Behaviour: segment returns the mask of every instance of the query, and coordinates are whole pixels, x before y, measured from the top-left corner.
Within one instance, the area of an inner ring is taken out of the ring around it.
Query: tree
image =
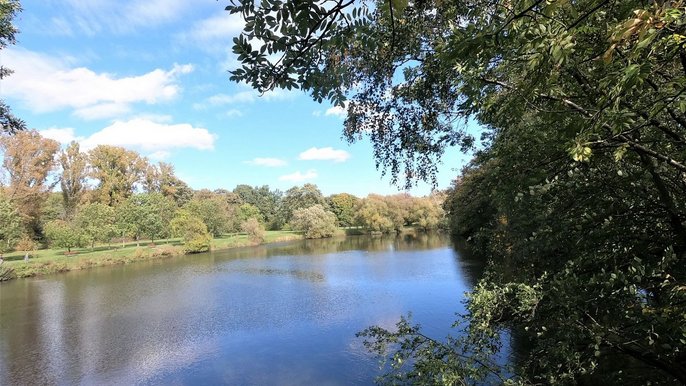
[[[238,185],[233,191],[240,199],[242,203],[254,205],[264,217],[264,221],[270,229],[278,229],[283,225],[280,220],[279,215],[279,209],[282,198],[282,192],[278,190],[270,190],[269,186],[265,185],[258,187],[252,187],[248,185]]]
[[[583,0],[568,2],[534,0],[378,2],[268,1],[256,5],[252,2],[231,3],[226,9],[249,19],[242,34],[234,39],[234,49],[243,65],[232,72],[232,80],[247,82],[260,91],[282,88],[302,88],[319,101],[326,99],[342,107],[348,97],[344,135],[351,141],[367,135],[371,137],[378,165],[390,172],[394,181],[434,180],[437,161],[447,147],[458,145],[468,150],[474,142],[462,122],[477,121],[483,128],[484,147],[464,174],[448,206],[453,224],[481,243],[482,252],[496,263],[470,297],[469,339],[448,346],[418,338],[418,330],[403,325],[402,336],[375,331],[378,344],[403,341],[397,359],[414,351],[415,368],[397,369],[395,382],[431,383],[441,378],[475,383],[485,378],[483,369],[459,354],[484,354],[501,328],[517,328],[531,341],[531,352],[518,369],[500,372],[524,383],[577,383],[593,374],[609,384],[686,381],[682,316],[686,302],[682,291],[686,253],[686,188],[682,182],[686,171],[686,103],[680,86],[686,82],[686,58],[683,1],[652,2]],[[462,343],[471,347],[464,352],[455,349]],[[506,266],[518,268],[505,274]]]
[[[130,151],[120,147],[105,145],[100,145],[89,151],[88,156],[91,169],[90,177],[96,179],[98,183],[94,191],[94,197],[97,201],[112,207],[117,206],[133,194],[135,190],[135,185],[141,181],[147,166],[147,161],[134,151]]]
[[[152,164],[148,164],[145,170],[143,183],[144,189],[147,193],[160,193],[166,197],[172,198],[179,208],[191,200],[193,196],[193,191],[187,184],[178,178],[175,174],[173,165],[164,162],[160,162],[156,165]]]
[[[355,196],[347,193],[342,193],[338,194],[334,194],[328,198],[330,208],[337,218],[339,226],[348,227],[356,225],[355,218],[355,208],[360,199]]]
[[[228,205],[222,197],[214,194],[211,198],[201,199],[195,198],[188,202],[183,208],[197,217],[201,219],[206,226],[209,232],[215,237],[219,237],[231,229],[231,220],[229,217],[229,212]]]
[[[16,243],[18,242],[22,235],[23,231],[20,217],[18,212],[10,200],[2,194],[0,194],[0,251],[4,252],[11,251]]]
[[[101,203],[91,203],[80,206],[74,219],[74,225],[81,230],[91,243],[91,248],[93,249],[96,241],[109,243],[113,237],[117,236],[119,230],[115,223],[115,211],[113,208]]]
[[[46,224],[45,229],[45,234],[51,245],[55,247],[66,248],[68,253],[71,253],[71,249],[75,247],[81,247],[86,243],[86,238],[82,231],[76,227],[74,225],[63,220],[55,220]]]
[[[389,233],[395,230],[394,224],[389,215],[389,209],[387,203],[379,196],[372,195],[359,201],[356,213],[356,222],[370,232],[374,232]]]
[[[53,168],[55,155],[60,147],[56,141],[44,138],[35,130],[19,132],[12,136],[6,136],[0,137],[0,149],[4,153],[3,166],[7,174],[7,186],[5,191],[8,197],[12,201],[20,215],[26,229],[36,235],[40,235],[40,218],[42,203],[47,197],[52,186],[47,184],[48,174]]]
[[[257,244],[264,242],[265,234],[264,226],[255,218],[249,218],[241,224],[241,228],[244,233],[246,233],[250,241]]]
[[[19,0],[8,0],[0,2],[0,50],[16,43],[16,35],[18,31],[12,22],[14,18],[21,10],[21,6]],[[15,117],[11,112],[9,107],[0,99],[0,123],[2,132],[12,134],[26,129],[26,125],[22,120]],[[0,65],[0,80],[11,74],[12,70]]]
[[[305,238],[309,239],[330,237],[334,235],[337,229],[336,224],[336,216],[331,212],[326,210],[320,205],[315,205],[308,208],[298,209],[293,212],[293,216],[291,222],[293,229],[304,232]]]
[[[174,202],[158,193],[143,193],[131,196],[121,205],[117,209],[117,221],[119,228],[138,242],[144,236],[149,237],[153,243],[155,239],[164,235],[168,234],[170,221],[172,220],[176,208]]]
[[[430,197],[414,198],[408,214],[409,218],[409,222],[424,230],[437,229],[442,223],[445,216],[444,211],[441,206],[442,202],[435,199],[429,196]]]
[[[259,222],[259,223],[264,224],[264,218],[258,208],[254,205],[245,203],[241,205],[238,209],[238,213],[237,214],[239,223],[241,224],[250,219],[253,218]]]
[[[78,142],[71,142],[66,149],[59,154],[58,162],[62,169],[60,180],[61,193],[63,198],[65,215],[70,220],[80,202],[86,187],[85,184],[87,176],[88,159],[85,153],[80,152],[80,148]]]
[[[181,237],[184,243],[184,249],[186,253],[194,253],[205,252],[210,249],[212,238],[201,218],[184,209],[178,210],[170,225],[174,236]]]
[[[320,205],[327,207],[326,201],[318,187],[313,184],[305,184],[301,187],[296,186],[287,190],[283,198],[281,205],[280,215],[283,223],[289,223],[295,210],[306,208],[316,205]]]

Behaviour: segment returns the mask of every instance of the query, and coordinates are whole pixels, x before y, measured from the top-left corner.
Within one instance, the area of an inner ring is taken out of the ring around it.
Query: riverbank
[[[185,255],[180,239],[160,240],[153,245],[141,242],[139,246],[130,243],[123,246],[98,246],[94,249],[86,248],[79,248],[73,249],[71,254],[65,254],[65,250],[57,249],[46,249],[31,252],[31,257],[27,263],[22,259],[23,253],[16,252],[6,255],[6,260],[0,266],[0,276],[3,270],[12,269],[10,279],[32,277],[97,267],[132,263],[139,261],[158,259]],[[213,239],[211,247],[213,251],[303,239],[300,233],[285,231],[266,231],[264,243],[255,243],[250,241],[246,235],[235,234]]]

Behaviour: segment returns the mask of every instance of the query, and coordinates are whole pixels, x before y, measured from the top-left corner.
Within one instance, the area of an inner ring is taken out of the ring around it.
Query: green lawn
[[[44,249],[31,252],[31,256],[28,262],[23,261],[24,254],[20,252],[9,253],[4,256],[5,261],[1,267],[14,269],[14,275],[19,278],[83,269],[91,267],[130,263],[137,261],[163,258],[184,254],[180,239],[166,239],[164,240],[156,240],[154,245],[151,245],[149,240],[141,241],[139,246],[135,243],[103,245],[97,245],[93,248],[72,248],[72,254],[66,254],[66,249]],[[217,250],[256,245],[243,234],[232,234],[213,239],[212,244],[212,249]],[[302,239],[302,235],[296,232],[282,231],[266,231],[264,243],[268,243]]]

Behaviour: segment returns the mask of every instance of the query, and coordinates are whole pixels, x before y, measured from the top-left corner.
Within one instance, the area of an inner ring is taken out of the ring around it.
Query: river
[[[446,337],[457,312],[463,311],[464,292],[472,288],[482,268],[459,253],[443,235],[422,234],[377,238],[360,236],[338,239],[301,241],[224,251],[12,281],[0,284],[0,385],[31,384],[93,384],[184,384],[325,385],[372,384],[379,371],[378,362],[366,351],[355,333],[371,325],[392,327],[400,316],[412,311],[412,320],[421,324],[428,335]]]

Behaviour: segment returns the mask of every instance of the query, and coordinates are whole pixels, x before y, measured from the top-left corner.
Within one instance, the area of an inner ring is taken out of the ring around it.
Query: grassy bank
[[[183,247],[179,239],[157,240],[154,246],[146,242],[141,242],[139,247],[136,243],[121,244],[109,246],[105,245],[100,245],[93,248],[78,248],[72,249],[72,254],[65,254],[66,250],[60,249],[46,249],[31,252],[31,257],[28,262],[23,261],[23,253],[17,252],[5,255],[5,262],[1,265],[0,271],[8,268],[13,270],[15,279],[83,269],[93,267],[126,264],[138,261],[164,258],[183,255]],[[249,240],[247,236],[242,234],[234,234],[212,239],[212,250],[219,250],[257,245]],[[280,231],[267,231],[263,244],[302,239],[302,235],[294,232]]]

